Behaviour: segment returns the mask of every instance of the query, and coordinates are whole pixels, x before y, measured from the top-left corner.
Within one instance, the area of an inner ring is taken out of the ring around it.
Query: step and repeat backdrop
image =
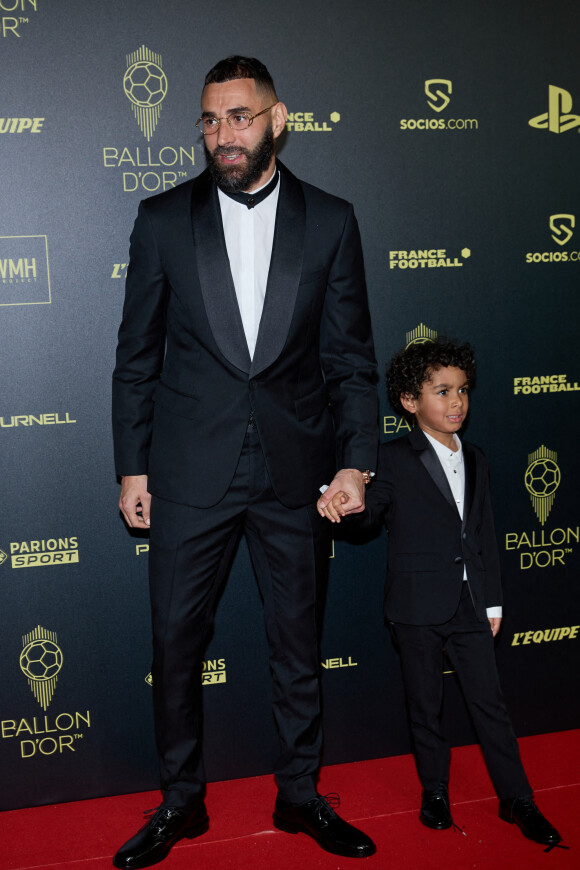
[[[286,5],[224,0],[218,7],[189,0],[107,0],[80,4],[71,0],[0,0],[1,117],[0,310],[0,484],[0,760],[3,783],[0,805],[4,809],[156,788],[157,784],[149,678],[151,654],[147,577],[148,537],[129,532],[118,513],[110,427],[110,386],[131,230],[139,200],[190,179],[204,169],[203,144],[195,128],[204,73],[231,52],[257,56],[267,64],[290,113],[279,156],[299,177],[353,201],[361,228],[381,381],[381,439],[390,439],[407,431],[384,397],[384,366],[399,347],[444,333],[473,343],[480,374],[465,435],[485,449],[490,462],[505,590],[505,619],[496,647],[504,688],[519,736],[578,727],[580,509],[578,495],[580,204],[580,20],[577,2],[441,0],[294,0]],[[326,764],[410,751],[398,659],[382,620],[382,592],[387,543],[386,536],[364,546],[334,545],[322,648]],[[221,602],[203,673],[207,769],[212,780],[269,773],[277,753],[261,606],[243,540]],[[455,676],[448,672],[444,716],[454,744],[475,741]]]

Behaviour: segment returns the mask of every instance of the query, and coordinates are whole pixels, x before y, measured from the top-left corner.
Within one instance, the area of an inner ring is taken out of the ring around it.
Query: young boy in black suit
[[[499,796],[499,818],[518,825],[527,838],[552,846],[562,839],[559,834],[536,807],[500,687],[492,642],[501,624],[502,606],[499,559],[490,501],[487,463],[481,450],[457,437],[468,411],[470,389],[475,383],[475,362],[472,347],[437,338],[434,342],[411,345],[393,358],[387,376],[387,390],[393,408],[416,424],[409,434],[380,446],[378,471],[367,493],[365,513],[348,516],[347,526],[377,533],[384,524],[389,534],[385,611],[400,651],[416,763],[423,790],[419,820],[429,828],[444,829],[453,825],[448,794],[450,747],[440,728],[443,687],[442,653],[445,648],[457,672],[495,790]],[[340,492],[321,513],[334,522],[341,522],[348,498]]]

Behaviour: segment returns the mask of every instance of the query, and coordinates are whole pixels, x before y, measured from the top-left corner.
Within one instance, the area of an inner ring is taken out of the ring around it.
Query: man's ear
[[[283,131],[285,127],[287,115],[288,114],[287,109],[284,103],[278,102],[273,107],[271,111],[271,119],[274,138],[278,138]]]
[[[409,393],[400,393],[400,400],[401,404],[406,411],[415,415],[416,411],[416,399]]]

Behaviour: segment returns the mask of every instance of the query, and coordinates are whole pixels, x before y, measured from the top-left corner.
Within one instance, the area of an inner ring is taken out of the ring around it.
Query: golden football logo
[[[55,690],[58,674],[62,668],[63,656],[61,651],[57,644],[57,634],[38,626],[30,633],[23,636],[23,648],[20,658],[20,668],[27,678],[31,689],[36,699],[45,711],[51,702]]]
[[[161,109],[161,104],[167,93],[167,78],[162,68],[162,59],[161,55],[154,53],[143,45],[139,50],[127,56],[127,70],[124,76],[123,85],[125,94],[132,104],[135,116],[143,134],[149,142],[155,130],[158,122]]]
[[[1,565],[6,561],[8,557],[6,553],[0,549],[0,565]]]
[[[406,347],[408,347],[412,344],[423,344],[434,341],[437,336],[437,332],[420,323],[414,330],[406,333]]]
[[[543,445],[527,457],[529,464],[525,473],[525,486],[530,495],[534,510],[541,524],[544,525],[553,505],[556,491],[560,483],[561,475],[557,462],[557,453],[548,449]]]

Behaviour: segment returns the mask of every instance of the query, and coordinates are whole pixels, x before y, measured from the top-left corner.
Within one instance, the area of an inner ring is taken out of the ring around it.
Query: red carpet
[[[557,848],[546,854],[543,847],[525,839],[516,827],[497,819],[497,802],[477,747],[454,748],[450,790],[455,821],[465,829],[466,837],[453,830],[437,832],[424,828],[418,821],[419,787],[410,755],[323,768],[320,784],[321,793],[338,791],[342,796],[341,815],[366,831],[377,842],[377,854],[363,861],[336,857],[322,851],[307,836],[286,834],[273,829],[271,816],[276,791],[272,776],[210,784],[206,801],[211,821],[209,832],[194,841],[180,841],[162,865],[167,870],[258,870],[262,867],[277,870],[341,870],[357,867],[373,870],[464,870],[471,867],[492,870],[580,867],[580,730],[521,739],[520,744],[523,761],[535,791],[537,804],[560,832],[569,850]],[[158,792],[144,793],[6,812],[0,815],[0,869],[5,870],[109,870],[113,853],[139,827],[142,812],[158,804]]]

